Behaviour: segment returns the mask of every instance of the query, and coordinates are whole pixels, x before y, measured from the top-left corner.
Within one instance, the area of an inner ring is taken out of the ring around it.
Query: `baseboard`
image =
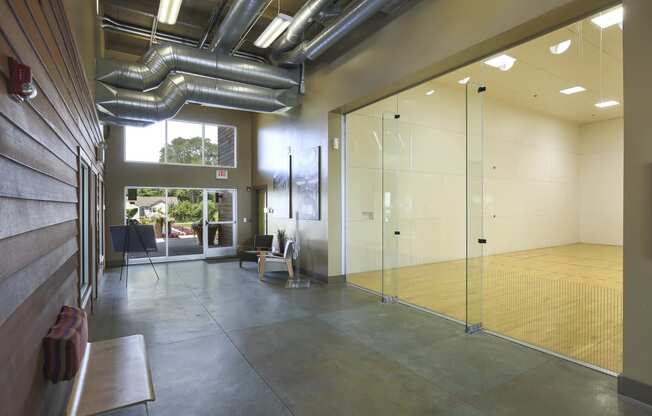
[[[646,404],[648,405],[652,405],[652,386],[626,377],[621,374],[618,377],[618,393]]]
[[[328,284],[341,284],[346,282],[346,275],[342,274],[340,275],[338,275],[328,276],[327,280]]]

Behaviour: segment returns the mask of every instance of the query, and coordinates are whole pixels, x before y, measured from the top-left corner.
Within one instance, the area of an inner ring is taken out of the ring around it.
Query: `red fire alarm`
[[[10,82],[10,92],[13,97],[19,101],[21,101],[33,98],[38,94],[35,86],[32,81],[31,68],[28,66],[20,63],[9,56]]]

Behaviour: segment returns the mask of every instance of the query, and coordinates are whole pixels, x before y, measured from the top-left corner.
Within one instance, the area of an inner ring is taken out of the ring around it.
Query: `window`
[[[90,241],[91,235],[90,214],[91,192],[90,188],[91,172],[89,164],[80,155],[79,176],[79,253],[80,259],[79,282],[79,301],[80,305],[84,304],[87,298],[88,290],[90,288],[91,276],[91,243]]]
[[[187,165],[225,167],[236,168],[236,128],[231,126],[170,120],[161,122],[145,127],[135,127],[129,126],[125,128],[125,160],[142,162],[182,164]]]

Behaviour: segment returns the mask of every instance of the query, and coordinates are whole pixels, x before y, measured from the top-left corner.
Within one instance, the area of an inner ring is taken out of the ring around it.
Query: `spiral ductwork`
[[[312,22],[314,17],[334,0],[308,0],[295,15],[287,29],[271,46],[272,54],[275,55],[290,50],[300,43],[303,38],[304,32]]]
[[[313,60],[317,58],[329,48],[393,0],[358,0],[346,9],[343,14],[336,18],[316,36],[309,41],[304,41],[293,49],[284,53],[277,57],[272,56],[275,63],[285,66],[295,66],[303,63],[306,59]]]
[[[145,90],[155,87],[161,83],[170,72],[177,71],[247,83],[276,89],[296,87],[300,82],[300,73],[298,68],[288,69],[232,56],[220,51],[212,52],[181,45],[166,44],[151,47],[139,62],[135,63],[103,58],[98,58],[96,68],[96,80],[110,85],[137,90]]]
[[[230,53],[239,42],[245,33],[253,23],[259,13],[260,14],[268,2],[268,0],[236,0],[229,10],[226,16],[217,28],[209,47],[210,51],[214,51],[218,48]]]
[[[126,118],[121,118],[112,116],[105,113],[99,112],[98,117],[100,121],[109,124],[119,125],[126,126],[145,127],[154,123],[149,122],[138,120],[134,120]]]
[[[188,74],[175,74],[167,77],[157,89],[147,92],[137,91],[113,87],[97,81],[96,90],[96,105],[99,111],[113,118],[146,122],[154,122],[173,118],[185,103],[196,103],[209,106],[256,112],[276,112],[298,105],[300,101],[300,96],[297,88],[281,90],[218,79],[207,78]]]

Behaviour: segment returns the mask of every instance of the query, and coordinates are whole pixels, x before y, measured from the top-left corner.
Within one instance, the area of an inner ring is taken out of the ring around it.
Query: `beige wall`
[[[624,94],[626,98],[625,112],[624,183],[624,376],[632,380],[652,386],[652,325],[650,321],[652,314],[652,138],[650,127],[650,98],[652,94],[652,86],[649,82],[649,77],[652,72],[652,3],[648,0],[624,0],[625,9],[624,36]],[[652,404],[652,395],[648,386],[647,395],[648,402]]]
[[[175,118],[179,120],[219,123],[237,126],[237,169],[229,169],[227,180],[216,180],[216,168],[130,162],[124,162],[124,127],[111,126],[108,141],[106,176],[106,225],[124,224],[124,193],[127,186],[160,187],[230,188],[238,190],[238,244],[245,244],[253,235],[255,226],[252,222],[254,193],[246,188],[252,185],[252,114],[245,112],[217,109],[187,104]],[[110,250],[108,259],[112,266],[120,262],[120,255]],[[249,219],[248,223],[243,222],[244,217]]]
[[[623,118],[618,118],[601,122],[582,125],[580,131],[580,232],[580,241],[588,243],[618,245],[623,245],[623,154],[624,136]]]
[[[484,167],[485,231],[488,241],[486,254],[491,254],[577,243],[580,239],[579,230],[579,128],[577,124],[540,114],[491,99],[486,99],[484,115]]]
[[[349,111],[395,92],[476,60],[543,32],[565,25],[598,9],[613,4],[614,0],[495,0],[488,2],[477,0],[422,0],[374,34],[331,62],[327,62],[309,72],[306,81],[307,94],[302,106],[284,115],[257,115],[256,145],[257,149],[255,184],[270,184],[274,163],[275,147],[323,146],[322,165],[329,167],[322,172],[322,221],[303,224],[301,231],[302,239],[306,244],[303,248],[303,264],[313,273],[332,276],[341,274],[340,261],[330,260],[329,256],[339,256],[341,234],[338,226],[329,223],[330,211],[341,206],[341,188],[329,181],[329,170],[341,168],[328,160],[332,157],[340,158],[339,151],[330,147],[331,140],[340,133],[328,129],[338,124],[328,117],[331,111]],[[287,219],[270,219],[270,227],[291,225]]]

